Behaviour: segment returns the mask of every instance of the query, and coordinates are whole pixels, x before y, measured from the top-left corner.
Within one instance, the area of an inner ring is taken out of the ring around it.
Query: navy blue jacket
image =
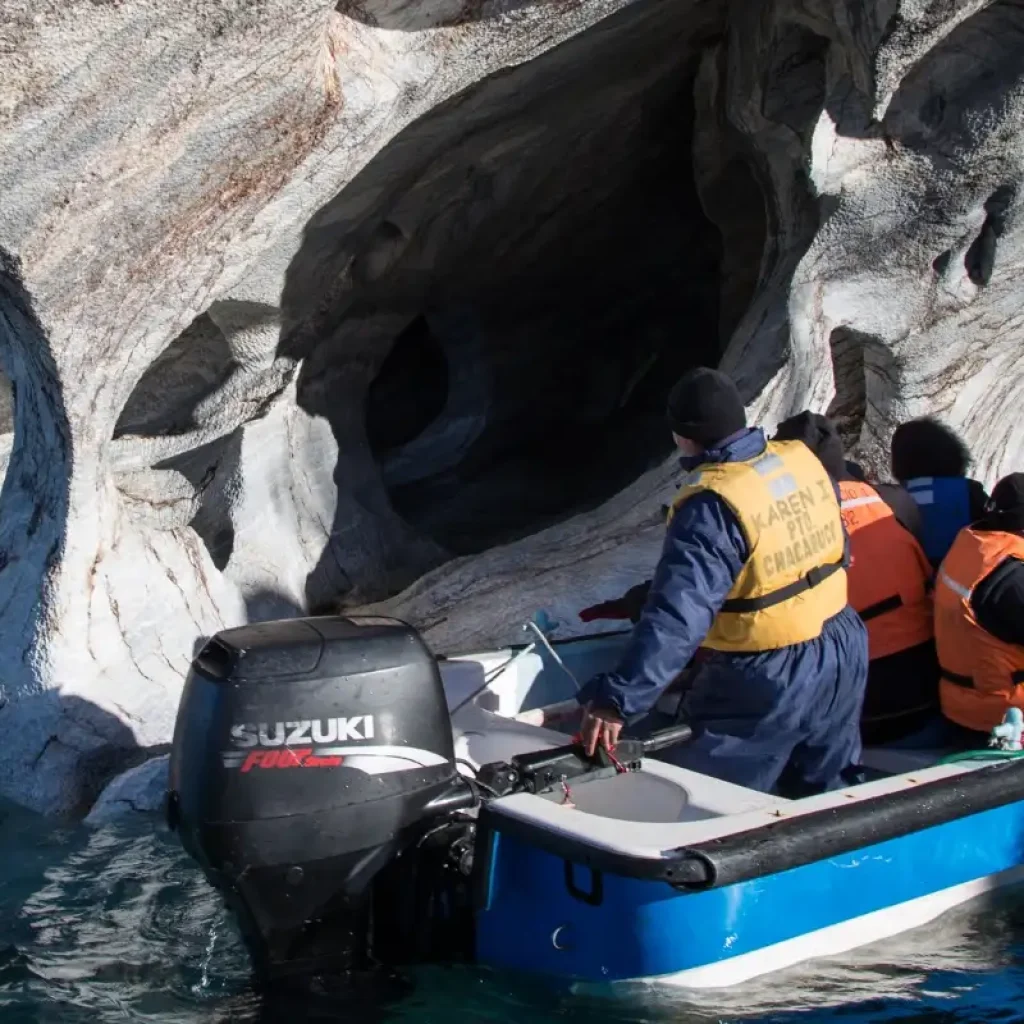
[[[595,676],[580,690],[579,699],[599,707],[612,708],[628,720],[646,713],[688,664],[706,636],[716,616],[749,557],[749,548],[737,518],[724,502],[712,492],[701,492],[685,501],[669,523],[662,553],[640,621],[635,626],[630,642],[615,672]],[[750,429],[718,449],[709,450],[697,457],[679,460],[687,473],[703,464],[751,460],[763,452],[767,442],[761,429]],[[756,655],[759,672],[785,679],[791,668],[794,646]],[[735,663],[736,671],[742,673],[744,664],[752,665],[750,654],[716,656]],[[776,659],[778,666],[765,664]]]

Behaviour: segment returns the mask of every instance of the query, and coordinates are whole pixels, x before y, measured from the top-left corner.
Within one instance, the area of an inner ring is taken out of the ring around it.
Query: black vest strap
[[[858,613],[862,621],[866,622],[892,611],[896,610],[903,606],[902,597],[897,594],[869,606],[865,608]]]
[[[940,674],[942,678],[955,685],[969,689],[974,689],[974,683],[972,677],[954,673],[940,666]]]
[[[940,673],[942,678],[957,686],[970,689],[974,689],[974,682],[972,677],[966,676],[951,672],[940,666]],[[1012,673],[1010,678],[1013,685],[1019,685],[1024,683],[1024,670],[1019,670]]]
[[[790,584],[770,593],[753,598],[741,598],[725,600],[720,611],[730,613],[749,613],[759,611],[791,599],[819,585],[844,567],[843,562],[841,561],[811,568],[806,575]]]

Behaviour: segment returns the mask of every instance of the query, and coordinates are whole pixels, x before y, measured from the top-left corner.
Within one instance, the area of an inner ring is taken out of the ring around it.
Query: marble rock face
[[[644,579],[659,552],[662,509],[677,482],[661,410],[670,381],[690,365],[717,362],[734,375],[763,423],[806,407],[835,412],[856,454],[877,468],[896,422],[933,412],[963,432],[987,481],[1021,463],[1021,307],[1015,287],[1024,241],[1020,222],[1024,9],[1014,2],[911,0],[417,0],[217,0],[38,3],[0,0],[0,357],[6,377],[0,401],[0,458],[7,468],[0,500],[0,792],[40,811],[83,811],[111,777],[169,739],[183,680],[197,643],[227,625],[336,607],[383,607],[416,623],[438,650],[510,641],[539,606],[579,633],[578,609]]]
[[[150,759],[118,776],[105,788],[85,819],[85,824],[97,827],[105,825],[132,814],[157,814],[164,811],[168,783],[169,755],[162,755]]]

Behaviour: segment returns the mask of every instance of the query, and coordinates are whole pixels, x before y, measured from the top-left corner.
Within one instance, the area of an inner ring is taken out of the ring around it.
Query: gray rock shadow
[[[266,588],[248,593],[244,597],[249,622],[259,622],[299,617],[307,614],[305,610],[289,596],[270,589]],[[201,649],[202,643],[196,649],[196,653]]]
[[[428,3],[423,0],[338,0],[335,9],[338,13],[373,28],[412,32],[441,28],[449,28],[498,18],[529,8],[551,6],[566,0],[470,0],[442,0]]]
[[[114,438],[135,435],[158,437],[171,436],[201,427],[194,414],[199,405],[222,388],[236,367],[230,347],[224,335],[206,312],[192,322],[157,358],[142,375],[125,404],[114,430]],[[166,468],[175,468],[173,458]]]
[[[140,745],[128,725],[113,713],[78,695],[65,695],[51,691],[24,697],[0,709],[0,731],[6,738],[8,749],[3,790],[7,797],[25,806],[44,809],[74,819],[85,816],[107,784],[123,772],[170,750],[170,744]]]

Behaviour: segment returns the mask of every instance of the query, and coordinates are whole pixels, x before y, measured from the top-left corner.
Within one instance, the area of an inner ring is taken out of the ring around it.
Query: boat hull
[[[481,812],[475,865],[476,955],[482,965],[539,975],[576,988],[630,982],[653,982],[690,988],[727,987],[808,960],[848,951],[919,927],[952,908],[998,888],[1024,881],[1024,760],[941,765],[942,750],[865,751],[865,761],[883,777],[838,793],[792,801],[734,787],[660,762],[645,762],[646,788],[610,782],[572,788],[573,807],[557,807],[560,798],[523,795],[495,801]],[[484,666],[499,716],[571,696],[567,681],[609,668],[629,638],[624,632],[554,643],[561,665],[542,651],[498,652],[466,657]],[[506,730],[508,749],[531,742],[520,724],[515,732],[492,716],[488,721],[468,723],[468,734],[485,748],[473,761],[483,764]],[[665,874],[674,858],[683,874]]]
[[[904,932],[927,922],[949,909],[995,888],[1024,881],[1024,805],[1019,801],[785,870],[699,892],[681,892],[664,883],[585,868],[495,827],[488,841],[482,908],[477,919],[477,953],[480,963],[554,977],[572,983],[652,981],[694,988],[725,987],[812,958],[835,954]]]

